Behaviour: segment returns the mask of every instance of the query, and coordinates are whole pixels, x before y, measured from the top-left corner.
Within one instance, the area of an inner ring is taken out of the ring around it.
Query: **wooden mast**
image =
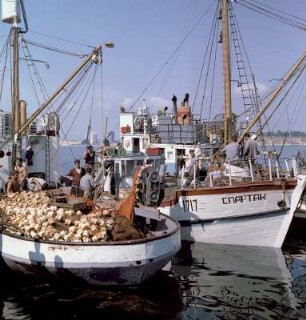
[[[228,9],[228,0],[222,0],[222,33],[223,55],[223,65],[224,87],[224,145],[229,142],[232,129],[232,116],[231,93],[231,81],[230,58],[229,35]]]
[[[18,33],[19,35],[17,24],[12,28],[13,52],[13,78],[12,85],[13,83],[12,96],[12,106],[13,122],[14,134],[18,132],[20,124],[19,99],[19,52],[18,37]]]

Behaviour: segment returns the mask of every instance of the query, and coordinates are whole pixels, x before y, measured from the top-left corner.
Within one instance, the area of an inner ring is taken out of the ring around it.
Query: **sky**
[[[148,107],[155,111],[165,106],[172,107],[171,99],[174,93],[181,102],[186,92],[190,93],[191,102],[195,94],[206,44],[208,39],[215,2],[211,0],[51,0],[24,0],[29,28],[29,32],[25,35],[26,39],[62,48],[74,52],[90,52],[90,48],[84,45],[93,46],[102,44],[103,49],[103,60],[101,77],[102,85],[101,95],[94,100],[94,106],[85,105],[84,111],[80,109],[78,117],[72,117],[74,125],[68,135],[68,139],[84,139],[92,108],[92,130],[96,132],[100,140],[105,128],[106,118],[108,118],[107,129],[119,132],[119,106],[134,110],[145,100]],[[260,93],[264,94],[267,90],[271,89],[305,50],[306,42],[305,32],[266,17],[234,3],[239,26]],[[45,84],[49,93],[53,92],[56,88],[80,62],[78,58],[65,57],[34,49],[33,59],[46,61],[51,67],[47,69],[44,63],[39,64],[39,70],[46,79]],[[286,111],[289,120],[277,120],[272,129],[287,130],[289,127],[306,132],[306,97],[303,104],[298,110]],[[306,19],[306,0],[261,0],[267,5],[295,16]],[[222,101],[223,85],[220,81],[214,108],[216,113],[222,112]],[[9,26],[2,23],[0,30],[1,41],[7,33]],[[31,97],[28,103],[29,112],[33,112],[35,105]],[[112,41],[115,45],[113,49],[108,49],[103,45],[107,41]],[[73,43],[85,44],[79,47]],[[201,16],[204,16],[197,25]]]

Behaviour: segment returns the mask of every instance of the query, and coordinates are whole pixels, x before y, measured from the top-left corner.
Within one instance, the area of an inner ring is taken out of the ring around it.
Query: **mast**
[[[13,49],[13,77],[12,86],[13,84],[12,93],[12,104],[13,126],[13,132],[15,135],[18,131],[20,126],[20,120],[19,99],[19,44],[18,42],[19,30],[17,26],[17,21],[16,24],[12,27]]]
[[[222,0],[222,33],[223,55],[223,65],[224,87],[224,144],[226,144],[230,139],[232,128],[232,116],[231,93],[231,81],[230,58],[229,35],[228,7],[228,0]]]

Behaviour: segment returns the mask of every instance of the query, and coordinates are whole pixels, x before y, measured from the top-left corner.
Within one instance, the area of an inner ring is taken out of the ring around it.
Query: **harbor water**
[[[167,268],[161,271],[149,282],[138,288],[109,288],[79,287],[73,283],[68,286],[63,283],[48,282],[44,279],[28,279],[11,274],[6,268],[4,264],[0,263],[0,276],[1,280],[0,295],[0,319],[116,319],[169,319],[173,320],[232,319],[306,319],[306,227],[304,237],[291,232],[282,249],[216,245],[183,243],[182,248]],[[73,164],[73,160],[82,157],[85,146],[64,147],[62,151],[62,170],[61,174],[65,175]],[[298,148],[287,149],[288,156],[294,154]],[[299,146],[298,150],[305,151],[306,147]]]
[[[0,309],[1,319],[116,319],[170,319],[174,320],[231,319],[306,319],[306,247],[305,242],[289,239],[283,249],[259,248],[251,248],[243,246],[228,246],[197,244],[192,245],[184,244],[179,254],[175,257],[169,270],[160,271],[151,281],[139,288],[113,289],[66,286],[61,283],[48,283],[41,279],[37,282],[12,275],[1,265],[1,304]]]

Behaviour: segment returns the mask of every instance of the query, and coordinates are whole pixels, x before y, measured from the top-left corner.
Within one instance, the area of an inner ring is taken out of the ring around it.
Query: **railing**
[[[205,158],[206,163],[207,175],[204,182],[199,182],[197,173],[200,165],[197,163],[193,166],[192,175],[187,177],[185,175],[186,171],[184,167],[181,170],[180,177],[180,185],[182,189],[188,187],[195,188],[198,186],[208,187],[219,186],[231,186],[238,183],[245,182],[281,181],[285,179],[295,179],[297,175],[301,173],[301,169],[298,167],[297,162],[294,158],[290,159],[288,158],[280,159],[275,155],[267,157],[262,158],[264,159],[259,158],[256,162],[250,159],[243,160],[239,160],[239,166],[237,165],[237,161],[230,161],[227,159],[222,163],[215,163],[210,161]]]

